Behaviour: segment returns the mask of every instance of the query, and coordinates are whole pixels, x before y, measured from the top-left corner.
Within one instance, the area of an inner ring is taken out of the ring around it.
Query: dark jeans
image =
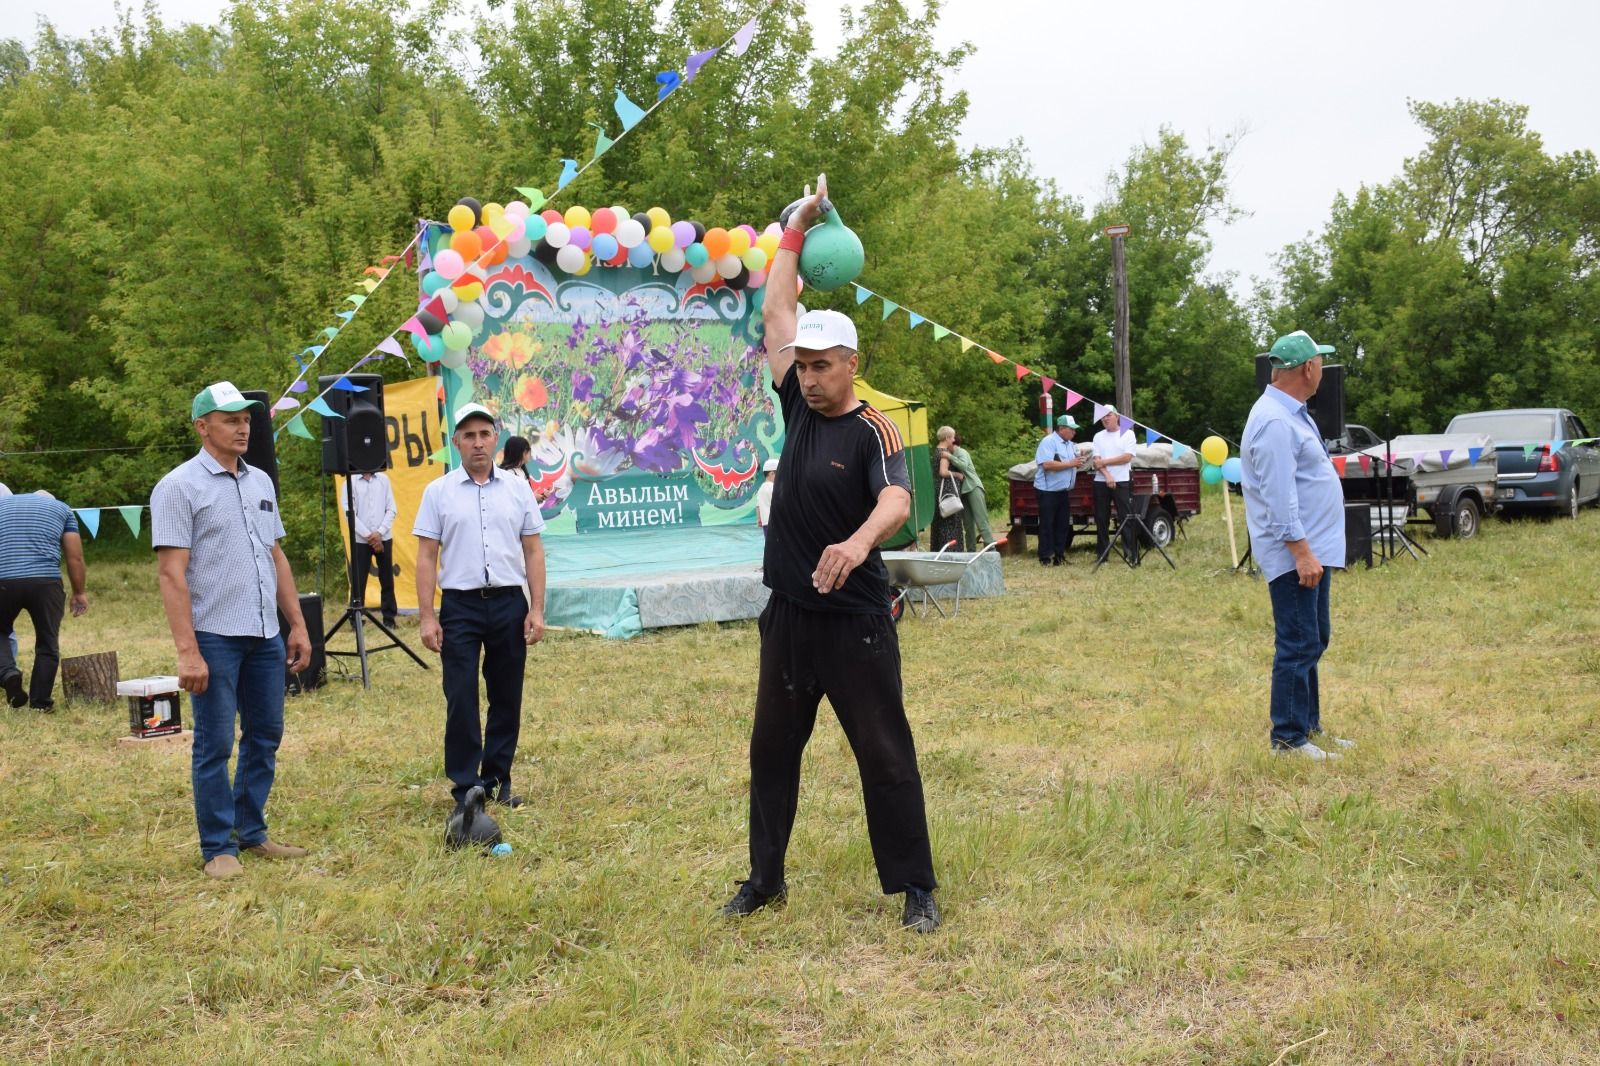
[[[488,597],[473,591],[443,590],[439,620],[443,630],[441,669],[446,706],[444,765],[454,798],[459,802],[473,786],[483,784],[493,799],[497,787],[508,790],[520,729],[522,687],[527,648],[523,634],[528,605],[521,587],[488,590]],[[478,676],[481,655],[488,709],[480,731]]]
[[[66,601],[63,583],[60,578],[20,578],[0,581],[0,633],[11,634],[18,615],[25,611],[33,623],[36,645],[29,687],[30,702],[33,707],[42,708],[53,706],[52,693],[59,664],[59,633]],[[0,641],[0,676],[18,667],[11,641]]]
[[[1105,482],[1096,480],[1094,484],[1094,505],[1097,536],[1097,555],[1103,555],[1109,543],[1109,522],[1112,503],[1115,502],[1116,512],[1124,547],[1130,561],[1138,562],[1137,531],[1127,519],[1132,511],[1131,482],[1124,481],[1112,487]]]
[[[1320,584],[1314,588],[1302,588],[1295,570],[1279,576],[1269,583],[1276,635],[1276,648],[1271,677],[1271,743],[1276,747],[1294,747],[1306,742],[1310,736],[1321,731],[1317,665],[1330,640],[1330,588],[1332,568],[1325,570]]]
[[[352,546],[352,596],[359,602],[364,603],[369,571],[375,561],[380,586],[382,617],[386,623],[393,624],[397,613],[394,584],[392,540],[384,540],[382,552],[375,552],[366,541],[358,539]]]
[[[196,640],[209,674],[206,692],[191,697],[193,722],[192,785],[202,856],[207,861],[221,853],[237,854],[240,848],[258,845],[268,838],[264,811],[275,776],[275,758],[284,730],[285,649],[281,634],[268,638],[226,636],[197,631]],[[231,784],[227,765],[233,749],[236,717],[239,725],[239,755]]]
[[[820,699],[826,694],[854,753],[863,788],[870,841],[883,893],[894,894],[911,887],[935,889],[922,786],[911,730],[904,711],[897,632],[889,615],[858,615],[808,611],[773,593],[760,618],[760,673],[750,751],[750,882],[756,890],[771,894],[784,884],[785,857],[797,809],[802,754],[812,732]]]
[[[1036,494],[1039,510],[1039,526],[1038,551],[1041,562],[1048,562],[1056,558],[1063,558],[1070,539],[1071,529],[1070,490],[1038,490]]]

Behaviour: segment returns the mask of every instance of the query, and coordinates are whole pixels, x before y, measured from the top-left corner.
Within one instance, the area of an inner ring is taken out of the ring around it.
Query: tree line
[[[717,60],[570,186],[566,203],[649,205],[720,222],[767,221],[815,171],[826,171],[868,253],[864,284],[1092,397],[1112,396],[1110,251],[1099,229],[1126,221],[1136,417],[1186,441],[1242,422],[1253,397],[1253,357],[1278,332],[1304,327],[1342,352],[1352,420],[1416,431],[1439,430],[1454,412],[1482,406],[1562,404],[1600,422],[1600,184],[1593,152],[1548,153],[1521,106],[1500,101],[1410,102],[1428,144],[1391,182],[1338,197],[1321,232],[1289,247],[1247,300],[1206,269],[1213,231],[1240,215],[1228,185],[1229,142],[1197,146],[1172,129],[1131,148],[1095,205],[1066,196],[1031,168],[1025,144],[960,148],[967,96],[948,84],[970,49],[936,47],[937,1],[913,15],[899,0],[871,0],[847,18],[837,55],[815,56],[802,0],[783,0],[764,10],[750,52]],[[475,7],[468,0],[240,0],[214,25],[167,26],[149,9],[80,40],[42,25],[32,42],[0,41],[0,127],[7,149],[0,233],[10,269],[0,308],[13,337],[0,374],[0,480],[88,505],[142,502],[159,475],[192,447],[186,403],[200,384],[225,376],[243,387],[281,388],[367,265],[405,245],[419,216],[438,217],[461,195],[508,199],[517,184],[552,189],[561,156],[587,157],[598,125],[617,133],[610,102],[618,86],[647,104],[656,73],[728,38],[750,9],[724,0],[518,0]],[[1039,391],[971,350],[871,314],[858,317],[875,387],[927,403],[934,422],[959,426],[988,478],[1032,454]],[[286,439],[280,444],[286,524],[300,564],[317,561],[318,448]],[[385,284],[340,339],[349,363],[411,313],[412,291]],[[853,309],[850,295],[808,295],[808,305]]]

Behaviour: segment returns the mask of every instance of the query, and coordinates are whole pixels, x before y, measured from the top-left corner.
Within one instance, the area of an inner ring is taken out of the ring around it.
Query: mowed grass
[[[1333,591],[1334,642],[1322,670],[1326,725],[1361,745],[1335,766],[1271,758],[1266,747],[1270,612],[1263,584],[1225,571],[1224,531],[1212,497],[1167,567],[1090,569],[1083,543],[1062,570],[1008,557],[1005,598],[964,602],[959,619],[906,619],[900,628],[908,704],[921,755],[946,926],[924,938],[897,929],[900,899],[878,894],[851,753],[825,708],[807,755],[787,907],[732,924],[714,915],[745,870],[746,764],[758,643],[753,622],[654,632],[626,644],[557,632],[530,656],[517,782],[529,806],[500,818],[516,853],[500,859],[444,851],[440,680],[390,651],[377,656],[371,692],[346,679],[292,701],[270,812],[274,836],[314,849],[301,864],[249,862],[241,880],[212,884],[198,870],[186,750],[119,748],[123,707],[73,705],[50,717],[0,709],[0,1060],[156,1062],[734,1062],[1572,1062],[1600,1060],[1600,759],[1596,583],[1600,513],[1572,522],[1490,522],[1473,543],[1423,541],[1433,555],[1339,578]],[[151,564],[94,564],[91,615],[65,624],[65,654],[116,648],[125,677],[172,669]]]

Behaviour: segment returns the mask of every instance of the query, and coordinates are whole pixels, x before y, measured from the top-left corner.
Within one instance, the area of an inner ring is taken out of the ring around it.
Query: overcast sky
[[[1526,104],[1548,150],[1600,149],[1600,0],[1344,0],[1334,3],[1251,0],[1124,0],[1116,4],[1068,3],[1061,0],[946,0],[939,43],[971,42],[978,49],[953,80],[971,98],[965,143],[997,146],[1020,137],[1040,174],[1055,179],[1062,191],[1092,205],[1104,194],[1106,173],[1125,159],[1130,148],[1169,124],[1199,146],[1236,129],[1247,131],[1232,160],[1234,199],[1251,217],[1216,233],[1211,270],[1234,272],[1242,281],[1272,272],[1272,256],[1286,244],[1322,227],[1335,192],[1390,179],[1423,142],[1406,111],[1406,99],[1499,98]],[[7,0],[0,8],[0,36],[30,40],[42,11],[65,33],[76,36],[113,21],[113,0],[46,5],[42,0]],[[219,0],[156,0],[165,22],[214,21],[224,6]],[[848,0],[808,0],[820,50],[838,47],[838,13]]]

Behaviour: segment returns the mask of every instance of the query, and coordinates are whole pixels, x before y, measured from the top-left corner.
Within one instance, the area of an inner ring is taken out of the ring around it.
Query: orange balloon
[[[730,236],[727,230],[720,227],[708,229],[701,240],[711,260],[719,259],[729,253],[731,244]]]
[[[465,230],[453,233],[450,239],[450,248],[460,254],[464,260],[470,262],[478,257],[482,251],[482,240],[474,230]]]

